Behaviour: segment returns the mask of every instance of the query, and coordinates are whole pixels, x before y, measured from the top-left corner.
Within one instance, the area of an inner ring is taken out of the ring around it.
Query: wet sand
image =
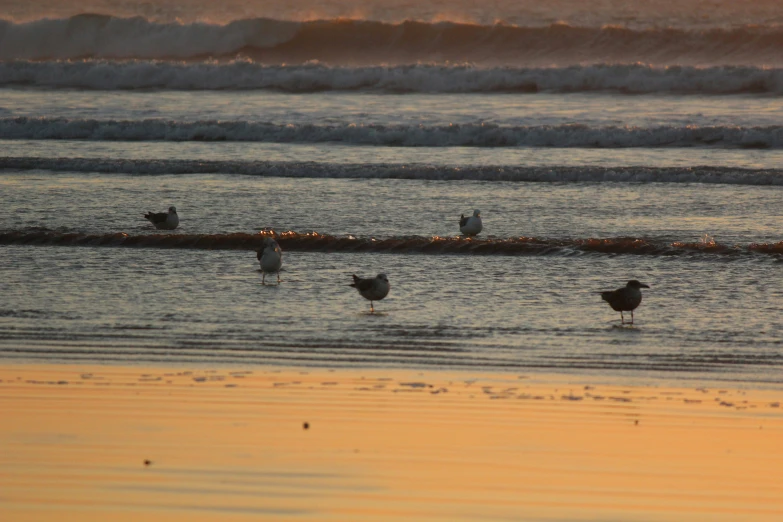
[[[355,520],[511,520],[605,521],[782,520],[783,512],[783,390],[628,385],[589,377],[392,370],[342,370],[273,368],[192,370],[157,367],[7,365],[0,366],[0,520],[114,521]]]

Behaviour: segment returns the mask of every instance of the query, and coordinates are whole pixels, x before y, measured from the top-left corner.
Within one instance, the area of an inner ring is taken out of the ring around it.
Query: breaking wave
[[[483,255],[576,255],[582,253],[664,256],[692,255],[739,256],[754,254],[783,255],[783,242],[773,244],[725,245],[713,242],[704,243],[664,242],[638,238],[607,238],[561,239],[527,237],[472,239],[460,237],[429,237],[413,236],[382,238],[362,238],[351,236],[334,236],[312,232],[302,233],[291,231],[280,233],[268,231],[253,234],[245,233],[217,234],[155,234],[133,235],[122,232],[99,234],[91,234],[34,229],[0,232],[0,245],[24,245],[159,248],[258,251],[264,238],[273,236],[284,250],[304,252],[358,252]]]
[[[137,120],[110,120],[17,117],[0,119],[0,139],[156,141],[229,141],[277,143],[342,143],[354,145],[409,147],[563,147],[590,148],[631,148],[696,147],[778,149],[783,148],[783,126],[699,126],[663,125],[648,127],[572,124],[527,126],[498,125],[491,123],[450,124],[446,125],[402,124],[389,125],[344,123],[328,124],[290,124],[269,122],[208,120],[188,122],[157,119]]]
[[[14,60],[0,63],[0,86],[26,86],[104,90],[157,89],[166,90],[271,90],[294,93],[306,93],[332,91],[369,91],[391,93],[524,93],[546,92],[561,93],[610,91],[631,94],[663,93],[720,95],[743,93],[783,95],[783,68],[725,66],[700,68],[689,66],[656,67],[639,64],[531,68],[517,67],[484,68],[468,65],[421,65],[346,67],[332,67],[320,64],[290,65],[264,65],[245,60],[233,60],[227,63],[207,62],[190,63],[135,60],[120,62],[97,60],[39,62]]]
[[[563,166],[559,167],[543,166],[451,166],[416,164],[342,164],[303,162],[229,161],[63,158],[0,157],[0,168],[19,171],[40,170],[59,172],[92,172],[140,175],[180,175],[217,173],[269,177],[304,178],[366,179],[460,180],[531,182],[620,182],[711,183],[768,186],[783,186],[783,169],[748,169],[725,167],[697,166],[685,168],[679,167],[637,167]]]
[[[117,59],[201,60],[205,58],[228,59],[244,56],[263,63],[303,63],[314,60],[335,64],[378,64],[466,62],[485,64],[565,65],[591,63],[629,63],[642,62],[660,65],[773,65],[782,63],[783,28],[753,25],[730,29],[688,30],[673,28],[632,29],[618,26],[580,27],[560,23],[542,27],[522,27],[508,24],[478,25],[465,23],[408,21],[400,23],[339,19],[298,22],[260,18],[241,19],[224,25],[201,23],[158,23],[139,17],[122,18],[95,14],[81,14],[74,17],[18,23],[0,20],[0,60],[30,59],[35,60],[98,58]]]

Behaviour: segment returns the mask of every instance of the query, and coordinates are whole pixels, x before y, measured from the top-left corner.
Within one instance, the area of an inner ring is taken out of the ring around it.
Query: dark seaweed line
[[[783,243],[739,245],[730,246],[713,243],[667,243],[635,238],[616,238],[560,239],[519,237],[515,238],[468,239],[460,237],[427,237],[415,236],[378,239],[374,238],[338,237],[315,232],[301,233],[290,231],[279,234],[274,232],[215,234],[153,234],[131,235],[122,232],[101,234],[37,230],[0,232],[0,245],[69,246],[220,250],[256,251],[265,237],[275,237],[284,250],[304,252],[411,253],[439,255],[444,254],[479,255],[578,255],[583,253],[647,255],[652,256],[720,256],[726,258],[737,258],[757,254],[777,256],[783,255]]]

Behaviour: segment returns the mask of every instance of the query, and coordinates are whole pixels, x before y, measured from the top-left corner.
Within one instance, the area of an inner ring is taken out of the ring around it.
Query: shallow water
[[[723,96],[653,94],[622,97],[614,92],[555,94],[551,93],[521,94],[493,93],[415,93],[400,95],[369,92],[320,92],[297,94],[251,90],[226,93],[222,91],[149,91],[145,90],[91,91],[69,89],[57,90],[4,88],[2,118],[97,119],[101,121],[138,121],[207,122],[211,121],[266,122],[286,125],[299,124],[411,125],[418,126],[482,123],[501,125],[557,125],[578,123],[587,126],[610,125],[650,127],[657,125],[679,126],[694,125],[759,126],[779,124],[783,101],[781,97],[741,95]]]
[[[311,365],[437,367],[608,373],[657,379],[717,379],[776,383],[780,380],[783,145],[779,10],[774,3],[696,3],[582,2],[470,4],[363,4],[360,12],[340,5],[246,6],[170,1],[154,5],[95,1],[91,12],[34,1],[0,6],[0,291],[0,358],[6,360]],[[633,277],[651,285],[632,328],[616,328],[618,318],[596,292],[618,287]],[[275,233],[285,252],[282,285],[262,286],[253,251],[264,235]],[[370,276],[386,271],[393,287],[375,315],[348,284],[352,273]],[[141,216],[176,205],[182,224],[173,233],[157,233]],[[477,240],[457,239],[459,215],[481,209],[485,228]]]
[[[782,322],[778,311],[783,285],[769,278],[780,270],[780,263],[750,259],[727,262],[701,259],[604,255],[515,257],[340,253],[322,254],[287,252],[280,286],[262,285],[253,252],[8,246],[0,250],[5,303],[0,314],[2,352],[5,359],[238,364],[303,364],[325,366],[394,366],[537,370],[632,375],[647,378],[692,378],[780,383]],[[650,284],[633,327],[618,328],[619,316],[601,301],[597,291],[614,288],[632,276]],[[388,273],[393,288],[388,298],[376,304],[377,314],[369,314],[368,303],[348,286],[351,272],[369,276],[381,271]]]
[[[176,175],[142,176],[96,174],[7,172],[0,177],[0,230],[24,230],[35,228],[74,232],[143,234],[156,232],[142,216],[146,211],[162,211],[175,201],[182,222],[175,233],[200,234],[253,233],[270,227],[279,232],[290,230],[342,236],[351,235],[363,237],[458,236],[458,217],[480,208],[486,226],[481,237],[511,238],[523,236],[547,239],[572,239],[633,237],[658,241],[698,243],[708,234],[710,239],[725,245],[776,242],[780,240],[780,187],[687,183],[535,183],[377,179],[297,179],[220,175]]]

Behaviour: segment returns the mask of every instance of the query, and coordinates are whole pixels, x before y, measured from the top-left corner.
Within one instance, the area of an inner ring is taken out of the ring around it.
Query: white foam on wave
[[[704,183],[783,186],[783,169],[749,169],[703,166],[687,168],[671,167],[658,168],[646,167],[542,167],[498,166],[453,166],[410,164],[342,164],[303,162],[149,160],[115,159],[0,157],[0,168],[19,171],[36,170],[59,172],[91,172],[143,175],[172,175],[209,174],[213,173],[270,177],[303,178],[447,180],[464,180],[528,182],[619,182],[670,183]]]
[[[438,125],[391,125],[346,123],[332,124],[291,124],[263,122],[209,120],[192,122],[170,121],[158,119],[138,120],[109,120],[17,117],[0,119],[0,139],[158,141],[227,141],[281,143],[340,143],[360,145],[406,147],[544,147],[623,148],[704,147],[778,149],[783,148],[783,126],[692,126],[664,125],[649,127],[621,126],[591,126],[580,124],[525,126],[509,126],[486,123]]]
[[[656,67],[641,64],[623,65],[601,65],[539,68],[509,67],[484,68],[467,65],[439,65],[336,67],[314,64],[287,66],[269,66],[245,60],[235,60],[227,63],[205,62],[194,63],[133,60],[126,62],[98,60],[37,62],[15,60],[0,64],[0,86],[23,85],[58,88],[81,88],[101,90],[136,89],[189,90],[233,90],[264,89],[298,93],[363,90],[398,93],[554,92],[558,93],[608,91],[632,94],[657,93],[702,94],[734,94],[738,93],[783,94],[783,69],[775,68],[726,66],[701,68],[676,66]]]

